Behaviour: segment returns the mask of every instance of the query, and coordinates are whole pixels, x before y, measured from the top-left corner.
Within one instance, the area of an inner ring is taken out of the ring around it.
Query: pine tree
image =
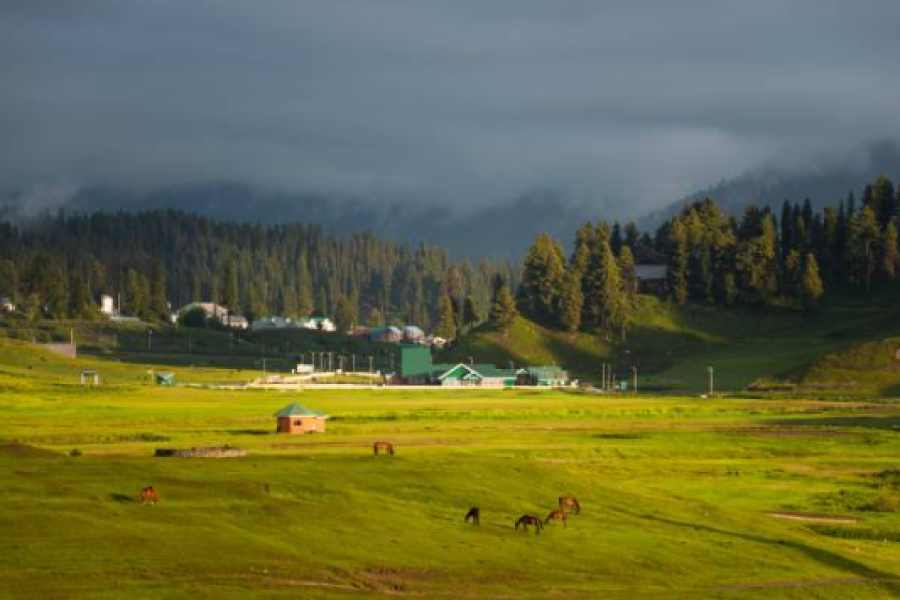
[[[334,315],[334,320],[337,331],[345,334],[350,332],[355,324],[356,320],[356,314],[348,298],[342,295],[337,299]]]
[[[546,233],[540,233],[524,259],[522,279],[519,290],[521,300],[535,318],[546,324],[555,322],[559,296],[565,274],[565,264],[561,246]]]
[[[506,336],[513,325],[518,315],[515,301],[506,284],[501,279],[501,283],[496,289],[490,312],[490,320],[493,325]]]
[[[802,284],[802,280],[805,275],[801,261],[801,257],[800,252],[796,249],[791,249],[785,259],[784,274],[784,282],[783,291],[789,295],[795,295],[800,292]]]
[[[20,283],[17,269],[15,264],[12,260],[2,259],[0,262],[0,296],[10,298],[12,302],[16,302],[18,297],[18,292]]]
[[[637,282],[636,267],[633,254],[629,246],[623,246],[618,261],[619,269],[622,282],[622,289],[629,303],[637,292]]]
[[[439,308],[438,324],[435,330],[435,335],[448,340],[454,339],[456,333],[456,329],[455,313],[452,300],[448,294],[444,294],[441,298]]]
[[[881,240],[881,231],[875,214],[870,206],[865,206],[850,220],[848,240],[848,254],[850,266],[849,272],[853,282],[863,287],[867,292],[871,291],[871,283],[878,266],[879,248]]]
[[[369,312],[368,325],[371,327],[384,327],[384,317],[381,311],[376,307],[372,307]]]
[[[805,307],[810,311],[814,309],[817,305],[824,292],[824,288],[821,280],[819,276],[818,267],[815,257],[812,253],[807,253],[805,261],[804,272],[800,288],[801,298]]]
[[[600,328],[609,336],[615,335],[623,338],[628,324],[628,301],[623,293],[620,274],[616,259],[608,242],[604,240],[600,245],[601,268],[598,280],[598,295],[600,302]]]
[[[164,268],[162,262],[155,262],[153,269],[152,277],[150,284],[149,311],[157,318],[164,319],[168,316],[168,310],[166,298],[166,277]]]
[[[90,317],[89,302],[89,296],[86,284],[80,275],[74,273],[71,278],[69,298],[68,315],[72,318],[81,319]]]
[[[575,272],[570,270],[566,276],[561,295],[558,319],[560,325],[565,331],[574,332],[578,329],[581,323],[582,311],[584,297],[582,292],[580,279]]]
[[[223,302],[224,306],[231,312],[238,312],[240,304],[238,293],[238,279],[236,270],[234,260],[228,260],[227,268],[224,279]]]
[[[890,221],[885,229],[881,246],[882,251],[881,270],[881,274],[885,280],[890,281],[896,280],[900,269],[900,248],[898,248],[898,231],[894,221]]]
[[[146,314],[149,300],[147,292],[147,286],[142,281],[142,277],[135,269],[129,269],[126,274],[125,287],[125,296],[124,301],[126,309],[131,315],[140,317]]]
[[[462,327],[465,329],[470,329],[474,327],[478,320],[478,317],[474,299],[470,294],[464,298],[462,317]]]
[[[678,304],[684,304],[688,297],[688,269],[690,257],[686,230],[680,219],[675,219],[669,231],[668,239],[669,253],[668,286],[671,299]]]

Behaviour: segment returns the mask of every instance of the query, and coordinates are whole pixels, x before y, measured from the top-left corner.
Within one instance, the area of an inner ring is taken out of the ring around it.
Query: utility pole
[[[712,398],[714,393],[714,369],[711,365],[707,367],[709,378],[709,397]]]
[[[636,366],[632,366],[633,378],[633,386],[635,395],[637,395],[638,391],[638,373],[637,368]]]

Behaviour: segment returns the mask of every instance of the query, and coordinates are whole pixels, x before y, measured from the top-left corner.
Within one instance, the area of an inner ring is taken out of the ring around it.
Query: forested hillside
[[[574,251],[567,260],[561,244],[546,234],[540,234],[524,260],[517,307],[541,325],[566,331],[596,331],[611,339],[624,339],[635,322],[636,264],[647,261],[667,266],[666,298],[676,305],[693,304],[721,306],[783,307],[815,313],[827,290],[841,290],[860,297],[893,285],[900,275],[900,247],[898,243],[898,195],[891,180],[883,176],[863,189],[859,205],[852,193],[847,202],[816,212],[809,202],[784,202],[780,215],[749,205],[739,219],[726,213],[711,198],[696,202],[659,228],[653,237],[641,235],[633,225],[586,223],[575,232]],[[508,309],[496,323],[503,330],[511,322]]]
[[[102,292],[121,297],[123,312],[151,319],[165,317],[168,302],[176,308],[193,301],[217,301],[251,318],[271,314],[290,316],[315,314],[332,315],[339,302],[348,307],[357,324],[413,323],[430,330],[435,321],[439,297],[454,297],[454,310],[460,311],[466,298],[476,315],[487,313],[492,281],[497,275],[510,280],[516,275],[512,265],[484,260],[475,265],[452,261],[445,250],[427,244],[411,245],[382,240],[367,232],[343,238],[325,233],[319,226],[296,224],[268,226],[222,222],[174,210],[141,212],[46,216],[24,224],[0,223],[0,296],[10,296],[24,315],[34,317],[90,317],[96,314],[96,302]]]

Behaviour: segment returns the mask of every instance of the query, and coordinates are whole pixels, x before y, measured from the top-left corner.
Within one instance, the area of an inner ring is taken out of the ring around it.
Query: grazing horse
[[[378,441],[373,444],[373,449],[374,455],[378,455],[380,452],[389,454],[394,456],[394,448],[391,442],[384,441]]]
[[[159,500],[159,496],[157,492],[153,486],[149,486],[141,489],[140,494],[141,499],[142,503],[151,503],[155,506]]]
[[[530,525],[534,526],[536,535],[540,533],[543,528],[543,524],[539,518],[533,516],[527,515],[523,515],[516,521],[515,525],[515,529],[518,530],[520,525],[523,526],[524,530],[527,532],[529,524]]]
[[[567,526],[567,514],[564,510],[560,509],[556,509],[551,512],[548,515],[543,524],[548,524],[552,521],[562,521],[564,528],[568,527]]]
[[[570,512],[574,512],[576,514],[580,514],[580,505],[578,501],[575,497],[571,495],[566,494],[559,497],[559,505],[560,509],[564,511],[568,509]]]
[[[473,525],[480,526],[480,509],[477,507],[472,507],[468,512],[465,517],[465,521],[467,524],[471,518]]]

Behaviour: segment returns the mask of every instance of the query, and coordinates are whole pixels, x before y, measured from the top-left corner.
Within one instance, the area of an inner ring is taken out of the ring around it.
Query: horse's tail
[[[580,510],[581,510],[580,504],[577,499],[578,498],[572,498],[576,511],[576,513],[580,514]]]
[[[388,444],[388,448],[389,452],[390,455],[394,455],[394,448],[392,444]]]

